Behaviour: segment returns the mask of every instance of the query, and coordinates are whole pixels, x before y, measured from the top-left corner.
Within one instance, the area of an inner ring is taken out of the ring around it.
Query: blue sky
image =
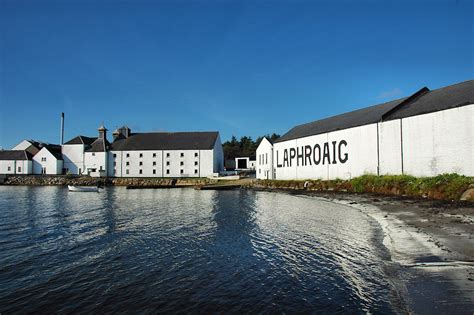
[[[474,78],[474,1],[468,1],[278,1],[40,1],[0,0],[0,146],[6,150],[27,137],[58,144],[61,112],[66,114],[65,140],[80,134],[95,136],[101,121],[111,130],[126,123],[133,131],[190,131],[219,130],[224,141],[233,136],[257,136],[273,132],[283,134],[296,125],[408,95],[425,86],[433,89]]]

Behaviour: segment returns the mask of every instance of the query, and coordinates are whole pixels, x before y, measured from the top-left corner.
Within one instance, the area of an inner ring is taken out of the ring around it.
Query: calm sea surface
[[[192,189],[128,190],[121,188],[107,188],[100,193],[71,193],[61,187],[0,187],[0,313],[87,313],[188,312],[214,313],[269,312],[388,313],[393,312],[390,301],[391,288],[383,271],[386,253],[380,245],[382,231],[372,219],[354,209],[309,197],[264,192],[240,191],[196,191]]]

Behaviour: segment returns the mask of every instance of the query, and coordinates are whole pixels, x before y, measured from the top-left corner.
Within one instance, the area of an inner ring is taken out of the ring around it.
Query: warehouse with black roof
[[[407,97],[300,125],[291,129],[274,143],[272,148],[275,172],[272,177],[278,179],[301,179],[320,178],[324,179],[349,178],[366,174],[410,174],[418,176],[432,176],[443,173],[454,172],[474,176],[473,132],[474,79],[460,83],[434,90],[424,87]]]

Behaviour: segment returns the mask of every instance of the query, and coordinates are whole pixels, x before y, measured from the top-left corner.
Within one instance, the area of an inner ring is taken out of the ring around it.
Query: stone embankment
[[[203,185],[211,183],[211,180],[205,178],[162,179],[164,178],[96,178],[88,176],[59,176],[37,175],[31,175],[27,176],[7,176],[3,184],[6,185],[44,186],[53,185],[63,186],[67,185],[84,186],[95,186],[99,184],[103,186],[134,186],[138,187],[157,186],[188,186]]]

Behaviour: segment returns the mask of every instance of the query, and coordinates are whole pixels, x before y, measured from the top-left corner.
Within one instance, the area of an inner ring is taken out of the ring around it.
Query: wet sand
[[[403,300],[403,305],[396,305],[401,313],[430,314],[474,314],[474,204],[467,202],[451,202],[358,194],[348,194],[292,191],[291,194],[302,194],[330,200],[334,202],[346,204],[367,214],[376,220],[381,226],[384,232],[384,244],[391,254],[391,262],[387,264],[387,273],[396,289],[396,294]]]

